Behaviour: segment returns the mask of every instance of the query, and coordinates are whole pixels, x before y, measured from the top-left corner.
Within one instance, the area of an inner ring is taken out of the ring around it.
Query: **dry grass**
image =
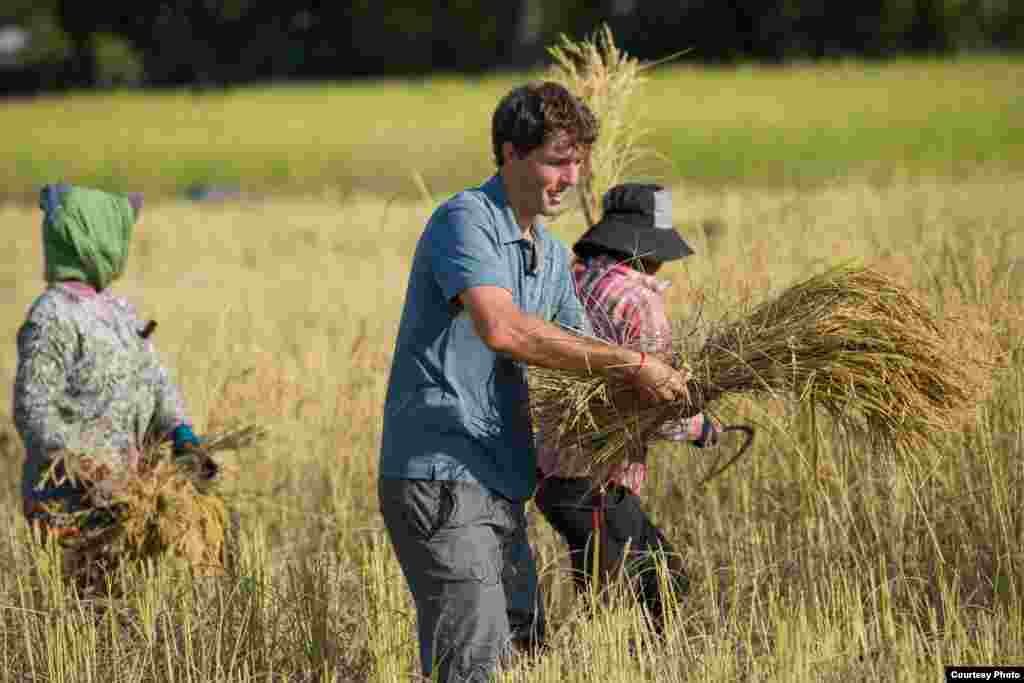
[[[941,680],[943,664],[1024,664],[1024,519],[1018,493],[1024,483],[1024,368],[1018,347],[1024,329],[1018,259],[1024,177],[982,172],[954,181],[916,177],[852,180],[814,189],[737,186],[701,191],[674,185],[675,218],[699,256],[666,268],[669,313],[680,320],[699,308],[710,321],[752,308],[835,264],[855,258],[915,288],[943,320],[955,317],[992,332],[1011,362],[967,426],[907,459],[840,438],[781,403],[739,399],[729,410],[763,426],[750,456],[705,488],[695,488],[709,460],[685,447],[655,446],[645,504],[685,559],[694,586],[662,641],[652,638],[634,607],[599,608],[593,621],[569,588],[563,545],[532,510],[531,529],[552,630],[550,651],[501,673],[501,681],[557,682]],[[0,659],[0,682],[115,683],[210,681],[404,681],[414,678],[416,649],[412,603],[382,528],[374,492],[385,380],[411,255],[431,207],[364,196],[199,205],[155,202],[148,208],[120,291],[160,324],[154,342],[181,382],[199,433],[219,431],[234,417],[273,427],[271,435],[240,458],[222,456],[239,471],[229,490],[244,516],[239,571],[198,581],[165,564],[125,572],[118,599],[83,599],[58,580],[54,558],[32,543],[21,526],[17,488],[23,454],[9,427],[0,429],[0,468],[8,485],[0,494]],[[42,286],[37,210],[5,206],[0,213],[10,248],[0,270],[0,320],[13,332]],[[14,352],[12,339],[0,359],[0,384],[13,382]],[[560,221],[554,228],[567,241],[583,226]]]

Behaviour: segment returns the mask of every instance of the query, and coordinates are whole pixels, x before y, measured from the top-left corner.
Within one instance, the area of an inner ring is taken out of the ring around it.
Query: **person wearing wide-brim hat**
[[[666,314],[662,294],[669,284],[652,276],[666,262],[678,260],[695,253],[672,224],[671,192],[659,185],[628,183],[612,187],[604,197],[602,218],[575,243],[573,273],[579,296],[596,335],[606,340],[639,347],[649,352],[665,351],[671,347],[671,326]],[[607,480],[597,482],[579,473],[579,466],[592,460],[577,446],[555,448],[545,434],[544,416],[540,418],[538,463],[543,477],[534,500],[544,516],[568,543],[577,586],[584,590],[593,576],[593,548],[600,548],[598,563],[606,577],[624,569],[659,626],[663,609],[654,558],[660,554],[673,575],[675,592],[685,592],[687,582],[680,558],[640,505],[639,494],[646,477],[645,452],[631,454],[630,462],[613,470]],[[665,429],[662,435],[667,440],[689,442],[699,448],[716,445],[720,428],[701,412]]]
[[[673,226],[671,194],[669,190],[655,184],[624,183],[611,188],[603,198],[603,217],[575,243],[573,249],[582,259],[595,254],[605,254],[626,262],[633,261],[651,265],[677,260],[693,254],[693,250]]]

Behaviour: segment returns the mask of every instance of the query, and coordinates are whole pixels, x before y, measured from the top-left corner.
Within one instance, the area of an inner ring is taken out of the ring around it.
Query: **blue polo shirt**
[[[491,285],[511,291],[515,304],[526,313],[578,330],[590,331],[570,273],[570,250],[540,225],[533,226],[537,259],[532,259],[530,243],[525,240],[508,203],[500,174],[480,186],[457,194],[434,211],[418,243],[413,260],[394,353],[384,409],[380,477],[477,482],[514,501],[531,497],[536,484],[536,459],[530,415],[525,365],[490,349],[479,339],[468,311],[452,303],[456,296],[472,287]]]

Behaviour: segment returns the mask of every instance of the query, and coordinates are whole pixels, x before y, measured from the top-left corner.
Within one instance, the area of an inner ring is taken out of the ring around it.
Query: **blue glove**
[[[199,447],[202,443],[202,439],[194,434],[191,426],[187,424],[180,424],[173,431],[172,436],[174,444],[173,449],[176,454],[185,452],[191,447]]]
[[[705,413],[700,438],[692,442],[694,446],[698,448],[713,447],[718,444],[719,436],[721,432],[721,428],[715,423],[713,419],[708,417]]]

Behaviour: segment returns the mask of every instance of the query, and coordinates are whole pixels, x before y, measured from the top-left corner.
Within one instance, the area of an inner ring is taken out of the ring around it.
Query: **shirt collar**
[[[520,228],[514,212],[508,201],[503,179],[500,173],[496,173],[483,184],[480,188],[505,215],[506,219],[499,224],[499,236],[503,244],[508,244],[526,240]],[[534,239],[539,241],[543,234],[543,227],[538,223],[534,223]]]
[[[97,290],[89,284],[75,280],[60,281],[58,286],[70,293],[80,298],[90,298],[98,296]]]

